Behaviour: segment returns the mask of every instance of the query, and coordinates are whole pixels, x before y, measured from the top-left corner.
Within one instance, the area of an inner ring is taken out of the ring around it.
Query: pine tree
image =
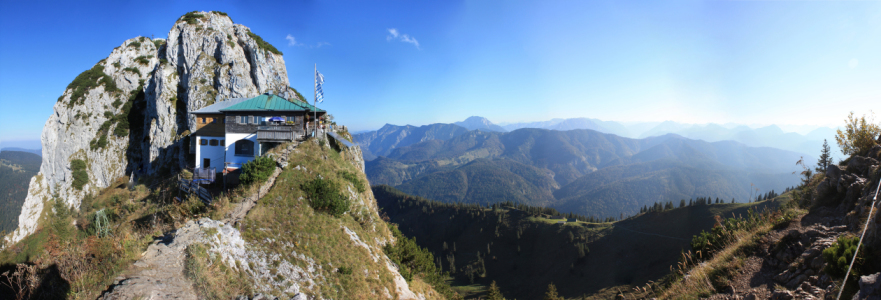
[[[564,298],[560,297],[554,284],[553,283],[549,284],[548,289],[543,299],[544,300],[564,300]]]
[[[506,300],[502,294],[495,281],[492,281],[492,282],[487,293],[487,300]]]
[[[822,148],[820,157],[817,163],[818,167],[815,170],[819,173],[825,174],[827,170],[829,164],[833,162],[830,153],[830,148],[826,140],[824,138],[824,143]]]
[[[685,204],[685,199],[681,199],[680,203],[679,208],[685,207],[686,203]]]

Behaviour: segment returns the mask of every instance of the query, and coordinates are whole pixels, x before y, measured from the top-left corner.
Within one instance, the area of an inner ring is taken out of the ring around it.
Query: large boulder
[[[838,185],[838,181],[842,173],[842,172],[839,166],[834,164],[830,164],[827,168],[826,173],[826,178],[831,181],[830,182],[830,187],[835,187]]]
[[[872,158],[877,160],[881,160],[881,145],[874,145],[868,152],[867,157]]]
[[[875,300],[881,300],[881,277],[881,273],[877,273],[861,277],[859,283],[860,289],[859,293],[855,295],[852,299],[857,300],[866,300],[870,299]]]
[[[847,170],[853,174],[864,176],[867,176],[870,166],[877,165],[880,163],[872,158],[860,156],[852,156],[848,163]]]

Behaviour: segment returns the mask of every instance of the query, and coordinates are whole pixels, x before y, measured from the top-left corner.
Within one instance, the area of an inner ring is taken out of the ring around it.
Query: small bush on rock
[[[349,199],[339,192],[340,188],[336,182],[329,179],[318,178],[301,185],[301,189],[305,192],[313,209],[320,211],[324,211],[338,218],[349,209],[350,203]]]
[[[339,171],[338,173],[339,175],[353,184],[358,192],[362,193],[366,191],[366,187],[364,183],[358,176],[351,172],[345,171]]]
[[[276,168],[276,164],[274,160],[266,156],[260,156],[253,160],[246,163],[242,166],[242,172],[239,178],[242,184],[249,185],[258,182],[262,182],[266,181]]]
[[[82,187],[89,181],[88,174],[86,170],[86,165],[85,161],[79,159],[75,159],[71,161],[71,165],[72,175],[73,179],[72,186],[78,190],[82,190]]]
[[[828,274],[836,277],[843,277],[849,266],[850,262],[853,257],[860,239],[855,236],[850,237],[846,236],[841,236],[833,245],[822,252],[823,258],[827,262],[826,271]],[[854,271],[851,274],[858,273]]]

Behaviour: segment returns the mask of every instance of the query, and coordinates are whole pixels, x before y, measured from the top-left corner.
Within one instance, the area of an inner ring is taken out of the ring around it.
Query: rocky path
[[[118,278],[116,283],[98,299],[198,299],[191,283],[184,274],[185,255],[184,251],[187,245],[193,241],[179,235],[170,234],[166,239],[158,241],[149,247],[142,258],[137,261],[129,272],[131,275]]]
[[[821,255],[822,251],[830,246],[847,229],[840,217],[834,217],[830,209],[819,208],[810,213],[792,221],[786,228],[772,231],[761,240],[755,252],[744,260],[743,265],[731,281],[727,293],[714,295],[710,299],[822,299],[836,288],[831,279],[820,271],[826,265]]]
[[[168,233],[163,239],[155,241],[127,273],[131,275],[120,277],[99,299],[197,299],[192,283],[184,274],[184,267],[186,260],[185,250],[189,244],[200,240],[199,225],[193,226],[188,225],[176,231]],[[298,144],[294,143],[279,151],[279,155],[272,155],[279,166],[268,179],[255,193],[241,201],[222,222],[227,224],[234,225],[243,219],[260,198],[266,195],[273,185],[275,180],[286,165],[288,155]]]

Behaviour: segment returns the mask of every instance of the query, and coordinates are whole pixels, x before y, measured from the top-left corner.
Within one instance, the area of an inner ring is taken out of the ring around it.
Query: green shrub
[[[313,209],[320,211],[324,211],[338,218],[349,209],[350,203],[349,199],[340,193],[340,189],[337,183],[333,180],[321,178],[318,178],[301,185],[301,189],[305,192]]]
[[[351,267],[341,266],[338,269],[338,273],[345,275],[350,275],[353,273],[353,269]]]
[[[260,156],[253,160],[246,163],[242,166],[242,172],[239,178],[242,184],[249,185],[254,183],[258,183],[266,181],[276,168],[276,164],[274,160],[266,156]]]
[[[362,193],[366,191],[366,186],[362,180],[356,174],[346,171],[339,171],[338,173],[339,175],[353,184],[359,193]]]
[[[136,58],[135,57],[135,61],[139,63],[140,64],[144,65],[148,65],[149,64],[149,60],[147,56],[140,56]]]
[[[134,41],[130,43],[127,47],[133,47],[137,49],[139,49],[141,47],[141,43],[137,41]]]
[[[125,71],[127,71],[138,74],[140,76],[142,75],[139,69],[132,67],[128,67],[123,69]],[[140,61],[139,62],[140,64]]]
[[[195,24],[197,23],[197,19],[203,18],[205,16],[203,15],[198,13],[198,11],[193,11],[187,13],[178,20],[180,21],[184,21],[188,23],[189,24]]]
[[[260,36],[249,31],[247,34],[253,39],[254,39],[260,48],[271,52],[279,55],[283,55],[281,51],[277,50],[274,46],[264,41]]]
[[[99,136],[98,136],[90,142],[90,149],[93,150],[105,148],[107,144],[107,140],[106,133],[103,133],[99,132]]]
[[[840,236],[834,244],[822,252],[823,258],[827,263],[826,270],[827,274],[836,277],[844,277],[856,250],[859,238],[855,236]],[[859,269],[861,259],[858,258],[854,268],[851,273],[854,276],[860,275],[858,271]],[[866,253],[863,249],[862,253]]]
[[[106,92],[116,92],[118,89],[114,82],[109,76],[104,73],[104,65],[97,64],[91,69],[83,72],[76,77],[66,88],[72,90],[69,106],[83,103],[83,96],[88,93],[89,90],[97,87],[103,84]]]
[[[53,205],[54,218],[52,220],[52,229],[54,233],[58,236],[61,241],[66,240],[70,238],[74,232],[74,229],[71,225],[71,215],[70,210],[66,203],[62,199],[56,198]]]
[[[162,48],[160,47],[166,43],[164,40],[163,40],[154,40],[153,42],[156,48],[158,49]]]
[[[86,170],[86,165],[85,161],[79,159],[75,159],[71,161],[71,165],[72,175],[73,179],[72,186],[78,190],[82,190],[82,187],[89,181],[88,174]]]

